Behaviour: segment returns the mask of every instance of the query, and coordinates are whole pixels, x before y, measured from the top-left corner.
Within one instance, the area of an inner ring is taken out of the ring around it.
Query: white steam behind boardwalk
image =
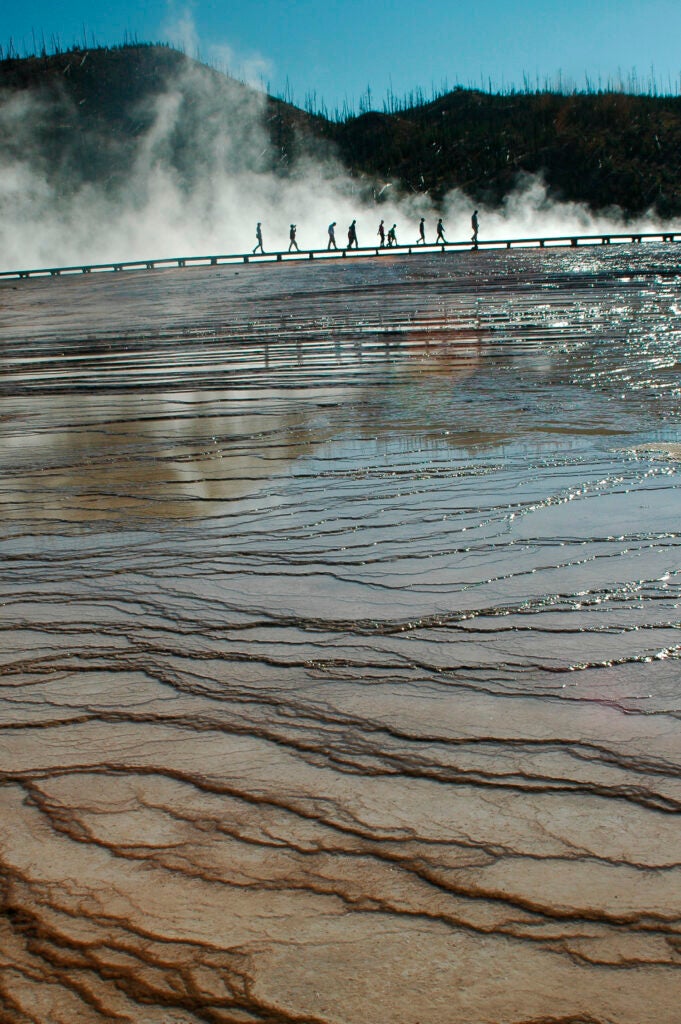
[[[449,241],[469,237],[473,201],[458,189],[449,193],[438,207],[427,193],[407,195],[398,182],[378,184],[349,176],[330,147],[299,145],[301,155],[282,174],[272,171],[282,159],[267,129],[267,103],[264,94],[217,75],[201,65],[188,62],[171,86],[147,101],[137,113],[145,128],[136,135],[124,182],[86,174],[89,168],[71,165],[70,171],[54,176],[54,159],[45,149],[45,125],[77,123],[78,112],[63,95],[57,103],[36,92],[0,93],[0,135],[13,141],[0,158],[0,269],[247,251],[253,247],[256,221],[262,221],[265,250],[287,249],[289,224],[296,223],[300,249],[325,247],[327,224],[336,220],[339,245],[345,243],[347,224],[357,218],[359,245],[375,244],[379,218],[397,225],[398,242],[416,242],[419,217],[426,217],[426,239],[434,242],[436,217],[443,216]],[[580,204],[553,202],[541,178],[524,176],[496,211],[480,206],[480,238],[614,232],[625,227],[625,218],[615,207],[606,215],[596,215]],[[132,140],[107,135],[94,140],[94,150],[113,161]],[[629,230],[656,230],[665,227],[653,213],[626,223]],[[59,158],[68,166],[68,145]],[[176,159],[181,136],[182,163]],[[376,191],[382,191],[381,203],[375,203]]]

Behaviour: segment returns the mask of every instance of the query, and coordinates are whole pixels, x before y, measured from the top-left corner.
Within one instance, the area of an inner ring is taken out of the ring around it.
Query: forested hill
[[[426,188],[438,196],[456,185],[478,203],[497,204],[512,188],[520,172],[542,173],[551,193],[558,198],[583,202],[596,210],[615,204],[631,215],[654,207],[664,218],[681,214],[681,97],[659,98],[616,93],[561,95],[552,93],[496,95],[458,89],[431,103],[393,115],[368,113],[339,125],[325,126],[324,131],[336,140],[345,160],[358,170],[390,178],[394,176],[413,189]]]
[[[652,208],[665,218],[681,216],[681,98],[632,95],[614,92],[566,95],[545,92],[497,95],[459,88],[435,100],[388,113],[370,112],[333,121],[272,98],[262,99],[250,88],[165,46],[135,46],[72,51],[41,57],[9,58],[0,61],[0,166],[14,160],[31,160],[67,189],[88,181],[112,188],[123,181],[136,147],[153,129],[164,109],[159,97],[173,95],[172,128],[164,139],[164,159],[188,182],[206,171],[205,151],[207,144],[214,160],[220,152],[220,138],[230,136],[229,159],[245,159],[256,119],[272,145],[258,148],[255,170],[288,174],[301,154],[334,151],[352,174],[380,182],[400,182],[406,191],[427,191],[437,200],[454,187],[462,188],[475,203],[496,204],[512,189],[520,173],[542,173],[552,197],[583,202],[596,211],[616,204],[632,216]]]

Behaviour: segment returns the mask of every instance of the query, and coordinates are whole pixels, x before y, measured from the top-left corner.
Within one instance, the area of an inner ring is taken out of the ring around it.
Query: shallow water
[[[0,502],[3,831],[0,846],[5,907],[0,933],[3,1021],[172,1022],[611,1022],[675,1021],[681,995],[680,746],[681,278],[675,245],[635,245],[573,250],[497,252],[150,272],[25,281],[0,285]]]

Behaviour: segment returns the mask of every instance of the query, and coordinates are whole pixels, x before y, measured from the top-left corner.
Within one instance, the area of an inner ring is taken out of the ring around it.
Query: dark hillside
[[[237,170],[242,164],[254,171],[284,170],[296,145],[294,137],[300,126],[311,120],[300,110],[266,97],[243,84],[166,46],[135,46],[72,51],[44,57],[6,59],[0,62],[0,162],[28,160],[53,183],[58,182],[63,195],[87,182],[113,189],[124,187],[141,142],[154,149],[153,157],[176,171],[188,187],[221,161]],[[263,124],[274,144],[274,153],[263,142],[267,138]],[[155,124],[164,128],[153,136]]]
[[[368,113],[325,130],[336,142],[347,163],[365,173],[399,179],[416,191],[427,189],[438,197],[454,187],[463,188],[475,201],[496,203],[512,188],[519,172],[542,173],[554,196],[586,203],[596,209],[618,204],[629,213],[641,213],[654,205],[662,216],[678,215],[681,211],[681,97],[660,98],[612,93],[571,95],[541,94],[490,95],[468,90],[457,90],[430,104],[391,115]]]
[[[430,103],[388,114],[372,112],[338,122],[310,114],[252,89],[165,46],[132,46],[109,49],[77,50],[50,56],[0,60],[0,162],[28,160],[65,194],[87,181],[114,190],[124,182],[140,140],[159,146],[158,155],[189,187],[219,161],[232,168],[242,163],[251,171],[273,171],[285,175],[302,150],[317,149],[325,139],[352,174],[382,181],[400,181],[407,191],[428,191],[436,200],[457,186],[475,201],[496,205],[513,187],[520,173],[543,174],[551,196],[582,202],[597,210],[616,204],[632,216],[654,207],[663,217],[681,216],[681,98],[602,93],[565,95],[547,93],[495,95],[460,88]],[[172,127],[155,143],[147,138],[161,115]]]

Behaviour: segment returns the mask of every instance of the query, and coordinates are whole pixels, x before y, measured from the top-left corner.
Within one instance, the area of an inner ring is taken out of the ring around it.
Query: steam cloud
[[[360,244],[375,244],[378,219],[396,223],[399,243],[415,242],[419,217],[427,218],[427,240],[434,240],[436,217],[443,215],[449,241],[469,238],[472,201],[459,190],[451,192],[437,209],[428,195],[405,195],[396,181],[385,192],[391,199],[376,206],[370,184],[350,178],[332,153],[304,148],[284,177],[271,171],[278,158],[266,127],[266,102],[263,94],[226,79],[199,64],[188,62],[173,84],[137,113],[145,125],[126,160],[126,173],[120,181],[82,174],[73,154],[62,153],[58,175],[44,147],[45,128],[57,119],[76,122],[78,112],[68,108],[68,100],[23,92],[0,95],[0,134],[13,141],[0,158],[0,265],[8,269],[249,251],[254,245],[255,222],[262,221],[266,250],[287,249],[289,223],[296,222],[300,248],[326,247],[326,226],[335,219],[339,244],[344,243],[346,226],[356,217]],[[541,178],[523,178],[498,210],[480,208],[481,239],[614,231],[624,228],[624,217],[616,211],[598,217],[579,204],[551,202]],[[120,160],[120,149],[131,141],[108,137],[90,140],[104,162]],[[659,230],[660,220],[651,214],[627,224],[629,230]]]

